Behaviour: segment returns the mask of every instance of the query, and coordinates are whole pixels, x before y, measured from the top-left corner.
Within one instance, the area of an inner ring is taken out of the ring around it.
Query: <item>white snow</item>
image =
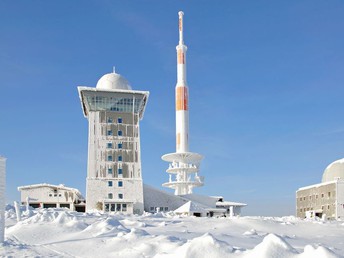
[[[0,257],[97,257],[146,258],[150,257],[159,258],[194,258],[223,258],[227,257],[242,258],[332,258],[344,257],[344,223],[339,221],[320,221],[302,220],[292,216],[279,218],[271,217],[209,218],[183,217],[177,216],[172,213],[160,213],[154,214],[146,213],[140,216],[134,215],[72,212],[66,209],[39,209],[26,211],[22,206],[22,221],[17,222],[13,206],[8,205],[6,209],[6,225],[5,242],[0,247]]]

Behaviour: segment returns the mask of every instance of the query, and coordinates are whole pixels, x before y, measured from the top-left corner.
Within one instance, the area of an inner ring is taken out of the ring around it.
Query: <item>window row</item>
[[[107,136],[113,136],[113,131],[111,130],[107,130]],[[122,130],[118,130],[117,132],[117,136],[123,136],[123,131]]]
[[[123,181],[118,181],[117,184],[118,187],[123,187]],[[113,181],[108,181],[108,186],[111,187],[113,186]]]
[[[122,175],[123,173],[123,169],[121,168],[119,168],[117,169],[118,175]],[[113,174],[113,169],[114,168],[110,167],[108,169],[108,174]]]
[[[114,161],[113,158],[113,156],[112,155],[108,155],[107,157],[107,161]],[[117,158],[118,163],[119,162],[122,162],[123,160],[123,158],[120,154]]]
[[[309,195],[308,198],[310,200],[314,199],[318,199],[319,195],[318,197],[318,194],[314,195]],[[299,200],[301,201],[305,201],[306,199],[306,197],[300,197]],[[327,195],[328,198],[332,197],[331,196],[331,192],[328,192]],[[325,195],[323,192],[321,195],[321,198],[324,198],[325,196]]]
[[[168,207],[150,207],[150,212],[163,212],[163,211],[167,212],[169,210]]]
[[[114,199],[113,193],[108,193],[108,199]],[[121,193],[118,194],[118,199],[123,199],[123,194]]]
[[[113,147],[113,143],[112,142],[108,142],[107,144],[107,148],[110,149],[114,148]],[[123,143],[121,142],[117,144],[117,148],[120,149],[124,148],[123,147]]]
[[[313,209],[313,207],[308,207],[310,208],[302,208],[301,207],[300,212],[312,211]],[[327,208],[327,210],[330,210],[330,205],[328,205],[325,207],[323,204],[321,207],[321,211],[322,209],[324,212],[325,208]]]
[[[53,193],[49,193],[49,197],[54,197],[52,196],[57,197],[57,196],[60,197],[62,196],[61,193],[57,194],[58,193],[51,194]]]
[[[125,203],[105,203],[105,211],[109,211],[126,212],[127,210],[127,204]]]
[[[117,124],[122,124],[123,123],[123,119],[120,117],[118,118],[117,119]],[[107,119],[107,123],[113,123],[113,118],[112,117],[108,117]]]

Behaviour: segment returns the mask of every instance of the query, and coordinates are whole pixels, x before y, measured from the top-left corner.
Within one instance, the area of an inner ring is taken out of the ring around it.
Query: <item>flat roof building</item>
[[[38,184],[22,186],[18,187],[18,191],[20,191],[21,199],[21,204],[30,206],[33,208],[67,208],[73,211],[85,212],[85,202],[84,198],[78,189],[67,187],[62,184],[58,185],[55,185],[44,183],[41,184]]]
[[[299,188],[296,192],[296,216],[302,218],[320,217],[325,217],[329,219],[344,219],[344,159],[340,159],[330,164],[324,171],[321,183]]]

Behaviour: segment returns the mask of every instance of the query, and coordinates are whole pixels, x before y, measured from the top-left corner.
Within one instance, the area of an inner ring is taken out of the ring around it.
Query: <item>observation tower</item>
[[[170,163],[166,172],[169,173],[169,181],[162,185],[175,190],[175,195],[179,195],[192,194],[194,187],[199,187],[204,185],[202,177],[198,175],[201,160],[204,159],[202,155],[195,153],[189,151],[189,114],[188,93],[188,89],[186,77],[186,55],[187,47],[184,43],[183,38],[183,17],[184,13],[180,10],[179,15],[179,43],[176,47],[177,53],[177,82],[175,90],[176,106],[176,152],[163,155],[162,159]]]
[[[118,212],[139,214],[143,213],[143,194],[139,121],[143,119],[145,108],[148,100],[149,92],[133,90],[128,82],[125,78],[115,72],[106,74],[100,78],[95,88],[91,87],[78,87],[79,95],[84,116],[88,119],[89,124],[88,151],[87,181],[86,190],[86,211],[99,210],[106,212]]]

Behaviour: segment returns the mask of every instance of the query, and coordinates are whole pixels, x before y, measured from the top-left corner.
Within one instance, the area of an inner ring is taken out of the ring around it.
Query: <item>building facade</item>
[[[53,185],[44,183],[42,184],[37,184],[17,187],[20,192],[22,205],[28,205],[34,208],[67,208],[73,211],[85,212],[85,202],[84,198],[78,190],[74,188],[66,187],[62,184],[58,185]]]
[[[84,115],[88,119],[89,125],[88,150],[88,160],[86,186],[86,211],[97,210],[139,214],[143,212],[143,195],[139,122],[143,117],[144,111],[148,100],[149,92],[132,90],[127,80],[119,74],[114,72],[104,75],[98,82],[96,88],[88,87],[78,87],[79,95]]]
[[[321,183],[299,188],[296,192],[296,216],[301,218],[324,217],[330,219],[344,219],[344,159],[340,159],[332,163],[325,169]]]

